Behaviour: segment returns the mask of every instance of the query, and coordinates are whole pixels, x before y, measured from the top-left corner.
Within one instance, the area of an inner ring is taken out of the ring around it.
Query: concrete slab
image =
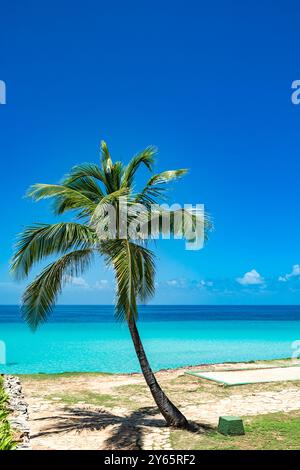
[[[249,369],[215,371],[192,371],[184,372],[187,374],[195,376],[220,383],[227,386],[269,382],[294,381],[300,380],[300,366],[277,367]]]

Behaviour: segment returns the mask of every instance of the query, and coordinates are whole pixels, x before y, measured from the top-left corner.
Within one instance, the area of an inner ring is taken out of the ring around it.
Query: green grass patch
[[[146,394],[150,396],[150,392],[147,386],[148,385],[136,384],[131,384],[129,385],[121,385],[117,386],[117,391],[123,395],[124,394],[126,395],[139,394],[137,395],[144,394],[142,395]]]
[[[220,434],[215,430],[211,430],[195,433],[179,430],[171,430],[171,443],[173,448],[177,450],[255,450],[300,450],[300,410],[287,413],[277,413],[244,418],[245,430],[246,434],[243,436],[224,436]]]
[[[118,405],[118,400],[114,397],[108,394],[100,394],[92,392],[86,391],[83,391],[75,393],[67,393],[51,395],[46,396],[45,398],[52,401],[58,401],[64,403],[68,405],[75,405],[81,402],[83,402],[87,404],[91,404],[99,406],[105,406],[112,407]]]
[[[106,376],[115,375],[111,373],[97,372],[64,372],[62,373],[53,373],[49,374],[45,373],[27,374],[18,374],[19,378],[23,380],[52,380],[68,378],[84,376],[88,377],[89,376]]]
[[[83,390],[75,393],[67,393],[51,395],[44,397],[49,400],[54,401],[60,402],[69,405],[77,405],[81,403],[92,405],[101,406],[108,408],[112,408],[120,406],[127,406],[131,408],[135,407],[135,402],[125,397],[119,398],[121,397],[113,395],[105,394],[101,394],[90,391]]]
[[[6,407],[7,400],[8,398],[3,388],[3,380],[0,376],[0,451],[5,450],[11,450],[16,446],[13,439],[12,432],[8,420],[7,421],[8,413]]]

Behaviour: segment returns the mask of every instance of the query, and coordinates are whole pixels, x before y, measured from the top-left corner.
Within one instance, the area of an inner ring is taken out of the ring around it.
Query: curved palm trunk
[[[186,428],[188,427],[188,422],[184,416],[168,398],[159,385],[150,366],[141,341],[135,320],[131,319],[128,323],[129,328],[139,362],[146,382],[150,389],[152,395],[160,411],[164,417],[168,425],[173,427]]]

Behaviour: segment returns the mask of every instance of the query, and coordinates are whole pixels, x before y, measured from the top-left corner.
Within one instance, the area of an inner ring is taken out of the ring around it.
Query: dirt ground
[[[123,375],[77,373],[64,374],[20,376],[24,394],[29,406],[31,440],[31,448],[40,450],[53,449],[148,449],[171,449],[170,430],[159,413],[141,374]],[[300,381],[255,384],[233,387],[225,387],[204,379],[184,374],[186,370],[219,370],[225,368],[255,368],[265,366],[287,365],[289,361],[281,361],[212,365],[161,371],[156,374],[158,381],[171,399],[194,425],[200,434],[208,427],[213,428],[217,426],[219,416],[226,415],[249,416],[280,412],[288,412],[300,409]]]

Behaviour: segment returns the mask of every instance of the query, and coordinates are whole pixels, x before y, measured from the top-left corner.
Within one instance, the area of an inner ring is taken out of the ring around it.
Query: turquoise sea
[[[140,319],[138,324],[143,342],[154,370],[204,363],[211,363],[229,361],[243,361],[289,357],[293,354],[292,343],[300,338],[300,306],[175,306],[140,306]],[[21,321],[19,306],[0,306],[0,362],[4,362],[4,344],[6,351],[6,364],[0,364],[0,372],[11,373],[46,373],[74,371],[132,372],[140,371],[126,324],[117,323],[114,319],[112,306],[84,306],[57,306],[51,320],[34,333]]]

